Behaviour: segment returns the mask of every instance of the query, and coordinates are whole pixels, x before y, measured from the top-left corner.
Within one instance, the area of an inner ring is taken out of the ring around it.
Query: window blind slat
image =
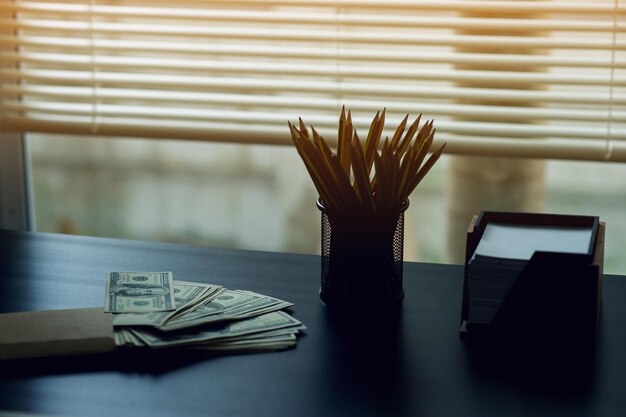
[[[59,85],[89,86],[126,88],[137,87],[169,90],[244,91],[249,93],[262,92],[279,93],[283,92],[321,94],[332,94],[338,92],[345,94],[364,96],[445,99],[470,99],[488,101],[533,102],[577,103],[584,104],[606,104],[607,92],[580,92],[476,88],[436,87],[425,85],[384,84],[360,82],[308,81],[273,78],[200,77],[165,74],[108,73],[100,72],[95,76],[91,73],[74,71],[0,70],[0,79],[13,79],[19,74],[23,80],[35,83],[54,82]],[[626,105],[626,95],[613,95],[613,104]]]
[[[145,132],[147,137],[162,138],[179,137],[186,140],[262,144],[287,145],[291,143],[288,135],[281,128],[270,126],[245,125],[236,127],[223,124],[215,125],[190,126],[189,124],[169,126],[151,122],[133,124],[127,120],[116,123],[100,122],[95,130],[91,119],[79,121],[49,120],[11,116],[3,120],[7,127],[14,130],[27,130],[33,132],[76,134],[87,135],[96,133],[103,136],[120,137],[128,136],[128,131],[139,130]],[[626,161],[626,142],[614,142],[609,153],[605,141],[585,140],[587,141],[536,139],[532,140],[504,138],[456,137],[457,136],[439,135],[435,146],[445,141],[452,149],[451,153],[470,155],[483,155],[493,156],[512,155],[518,157],[562,159],[593,161]],[[332,146],[337,144],[333,142],[332,131],[321,130],[321,134],[326,134]]]
[[[144,120],[161,120],[165,117],[172,122],[226,122],[240,124],[249,123],[263,125],[279,125],[290,117],[289,110],[285,109],[281,112],[271,112],[265,111],[245,112],[233,110],[214,109],[167,108],[115,105],[110,105],[98,103],[97,108],[98,117],[113,119],[133,120],[137,122]],[[555,137],[602,140],[606,134],[605,126],[574,126],[567,129],[557,126],[500,123],[491,120],[484,122],[440,121],[438,128],[448,133],[457,134],[465,134],[477,136],[492,136],[496,135],[519,138]],[[94,108],[89,104],[58,103],[39,103],[33,104],[7,103],[2,106],[3,110],[16,111],[26,111],[44,114],[63,115],[81,117],[91,117]],[[336,124],[336,116],[332,114],[319,114],[314,117],[315,124],[319,127],[330,129]],[[353,117],[355,127],[364,130],[369,126],[370,119],[362,117]],[[616,136],[626,139],[626,129],[615,132]],[[399,117],[389,117],[390,124],[399,123]]]
[[[160,107],[167,108],[185,106],[191,107],[226,106],[284,109],[292,112],[311,110],[327,110],[343,105],[357,111],[366,111],[387,106],[391,108],[402,109],[408,113],[417,114],[424,110],[423,105],[414,101],[366,100],[351,99],[346,100],[318,97],[309,97],[304,101],[299,97],[284,95],[258,95],[185,92],[171,92],[129,89],[100,89],[96,98],[91,87],[36,87],[8,86],[6,91],[14,95],[31,98],[35,101],[70,103],[77,102],[92,103],[95,99],[100,103],[126,103],[131,101],[137,105],[146,106],[155,105],[154,99],[158,98]],[[452,103],[428,103],[428,116],[434,115],[451,116],[493,121],[566,120],[585,122],[606,122],[607,110],[599,109],[544,108],[456,104]],[[612,118],[618,122],[626,122],[626,111],[613,111]]]
[[[233,10],[222,9],[212,10],[169,7],[165,8],[154,7],[150,8],[113,6],[70,4],[22,3],[0,4],[0,10],[28,13],[40,17],[55,12],[64,14],[72,18],[93,16],[97,18],[122,18],[133,17],[139,19],[161,19],[165,22],[175,20],[197,21],[206,19],[220,22],[245,23],[280,23],[318,25],[334,25],[339,24],[346,27],[359,26],[370,28],[375,27],[390,27],[456,29],[478,29],[482,31],[499,30],[580,31],[585,32],[611,32],[616,29],[620,32],[626,31],[624,23],[617,22],[616,28],[612,21],[590,21],[582,22],[576,19],[531,19],[473,18],[395,15],[363,14],[337,14],[333,12],[309,12],[305,14],[296,12]]]
[[[584,49],[596,50],[607,49],[626,50],[626,42],[621,41],[614,45],[611,38],[583,37],[569,38],[502,36],[497,37],[480,35],[442,35],[435,37],[386,31],[375,35],[368,31],[350,32],[323,31],[310,29],[288,29],[233,27],[211,27],[195,25],[179,26],[169,25],[91,23],[87,22],[27,20],[19,24],[11,21],[0,20],[0,28],[19,29],[42,32],[65,33],[69,36],[79,31],[92,33],[97,36],[120,36],[128,34],[136,36],[173,37],[190,40],[211,38],[215,39],[262,40],[279,41],[284,40],[308,42],[333,42],[361,44],[410,45],[420,44],[426,46],[468,46],[487,49],[495,47],[529,48]]]
[[[339,54],[342,61],[392,61],[402,63],[431,63],[470,64],[474,67],[479,66],[515,67],[519,66],[546,67],[584,67],[607,68],[612,65],[609,53],[600,57],[528,55],[450,52],[449,53],[425,52],[417,50],[405,50],[375,49],[371,48],[355,50],[323,47],[307,50],[300,47],[280,45],[255,45],[160,42],[156,43],[140,41],[95,39],[91,41],[86,39],[25,36],[21,38],[0,36],[0,45],[15,46],[20,45],[36,51],[51,50],[61,53],[79,53],[88,54],[93,50],[103,53],[115,53],[126,56],[132,56],[136,52],[150,52],[158,55],[167,54],[199,59],[215,54],[226,57],[240,57],[269,58],[319,60],[326,62],[330,60],[335,61]],[[615,62],[615,68],[626,68],[626,62]]]
[[[583,1],[534,1],[530,3],[523,0],[490,1],[480,0],[424,0],[388,0],[384,2],[376,0],[229,0],[230,7],[252,6],[269,7],[326,7],[356,10],[360,9],[410,11],[416,12],[427,11],[506,13],[571,13],[612,15],[615,10],[614,2],[591,3]],[[175,3],[179,6],[203,8],[207,7],[223,7],[224,2],[220,0],[180,0]],[[125,0],[124,4],[131,6],[136,5],[147,6],[172,5],[170,0]],[[69,3],[88,4],[87,0],[35,0],[39,3]],[[114,0],[97,0],[98,4],[121,3]],[[626,11],[619,9],[618,16],[626,15]]]
[[[143,58],[107,56],[92,57],[83,55],[26,53],[0,53],[0,63],[14,64],[19,63],[27,64],[32,68],[39,68],[43,66],[80,70],[88,70],[95,65],[101,71],[115,70],[121,67],[135,71],[159,71],[159,73],[200,73],[215,72],[229,74],[253,75],[258,74],[264,75],[326,77],[338,74],[344,77],[351,77],[393,80],[401,79],[412,80],[441,81],[494,83],[499,84],[533,83],[537,85],[549,84],[604,85],[626,86],[626,78],[619,77],[610,77],[607,70],[604,75],[591,76],[587,75],[517,72],[511,71],[441,70],[424,70],[419,68],[403,66],[392,67],[370,66],[366,67],[350,64],[344,64],[338,69],[336,65],[328,64],[257,62],[252,66],[250,61],[211,60],[185,60],[167,61],[157,58]]]

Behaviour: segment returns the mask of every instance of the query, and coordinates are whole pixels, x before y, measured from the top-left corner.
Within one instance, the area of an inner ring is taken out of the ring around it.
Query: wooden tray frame
[[[463,339],[501,338],[517,341],[543,339],[550,337],[564,339],[577,338],[594,339],[601,310],[605,223],[595,216],[500,212],[484,211],[478,215],[474,215],[467,232],[466,251],[461,313],[460,334]],[[520,225],[570,227],[592,227],[592,237],[588,252],[584,254],[568,254],[549,252],[536,252],[505,300],[491,325],[469,323],[468,263],[481,239],[488,223]],[[564,293],[573,295],[569,298],[577,304],[568,304],[567,299],[563,297],[556,303],[562,302],[564,311],[560,311],[556,314],[548,314],[547,320],[524,323],[522,316],[524,305],[533,305],[533,300],[543,296],[541,288],[542,283],[550,281],[555,276],[555,286],[562,286]],[[561,316],[559,327],[554,323],[550,324],[550,316]],[[576,284],[569,287],[568,272]]]

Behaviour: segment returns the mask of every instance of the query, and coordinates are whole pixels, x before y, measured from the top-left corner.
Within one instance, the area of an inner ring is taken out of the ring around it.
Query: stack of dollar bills
[[[249,291],[227,289],[219,285],[173,280],[171,272],[109,272],[106,281],[105,312],[113,313],[115,343],[119,347],[167,348],[172,347],[185,347],[220,352],[266,351],[284,349],[295,346],[298,333],[306,328],[303,324],[282,310],[293,305],[289,302]]]

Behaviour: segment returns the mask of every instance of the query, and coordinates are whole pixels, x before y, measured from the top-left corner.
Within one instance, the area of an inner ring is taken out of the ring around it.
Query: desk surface
[[[624,415],[626,402],[626,277],[605,276],[603,312],[596,352],[589,373],[579,372],[578,364],[572,364],[568,372],[555,372],[541,367],[530,370],[517,367],[505,370],[476,361],[458,334],[462,280],[462,266],[406,263],[404,275],[406,297],[396,319],[376,319],[376,315],[349,323],[329,312],[318,298],[320,257],[45,234],[0,231],[0,312],[99,306],[103,304],[105,272],[113,270],[172,270],[176,278],[222,284],[227,287],[253,290],[295,302],[292,314],[309,327],[295,349],[281,352],[217,357],[201,357],[178,353],[104,356],[48,361],[29,361],[0,364],[0,409],[67,416],[270,416],[465,415],[469,416],[554,415],[582,416]]]

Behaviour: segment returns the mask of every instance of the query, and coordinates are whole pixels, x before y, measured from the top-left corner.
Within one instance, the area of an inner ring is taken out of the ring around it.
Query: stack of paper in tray
[[[122,347],[138,347],[161,348],[184,346],[214,351],[229,352],[278,350],[295,346],[297,333],[305,328],[302,323],[281,310],[294,304],[279,299],[244,290],[229,290],[218,285],[173,280],[171,272],[112,272],[107,275],[107,287],[105,303],[105,311],[114,313],[115,339],[116,345]]]
[[[588,228],[561,228],[563,227],[517,225],[490,223],[486,227],[482,237],[468,264],[469,322],[479,324],[490,324],[507,296],[529,261],[536,251],[568,253],[586,253],[590,245],[592,230]]]

